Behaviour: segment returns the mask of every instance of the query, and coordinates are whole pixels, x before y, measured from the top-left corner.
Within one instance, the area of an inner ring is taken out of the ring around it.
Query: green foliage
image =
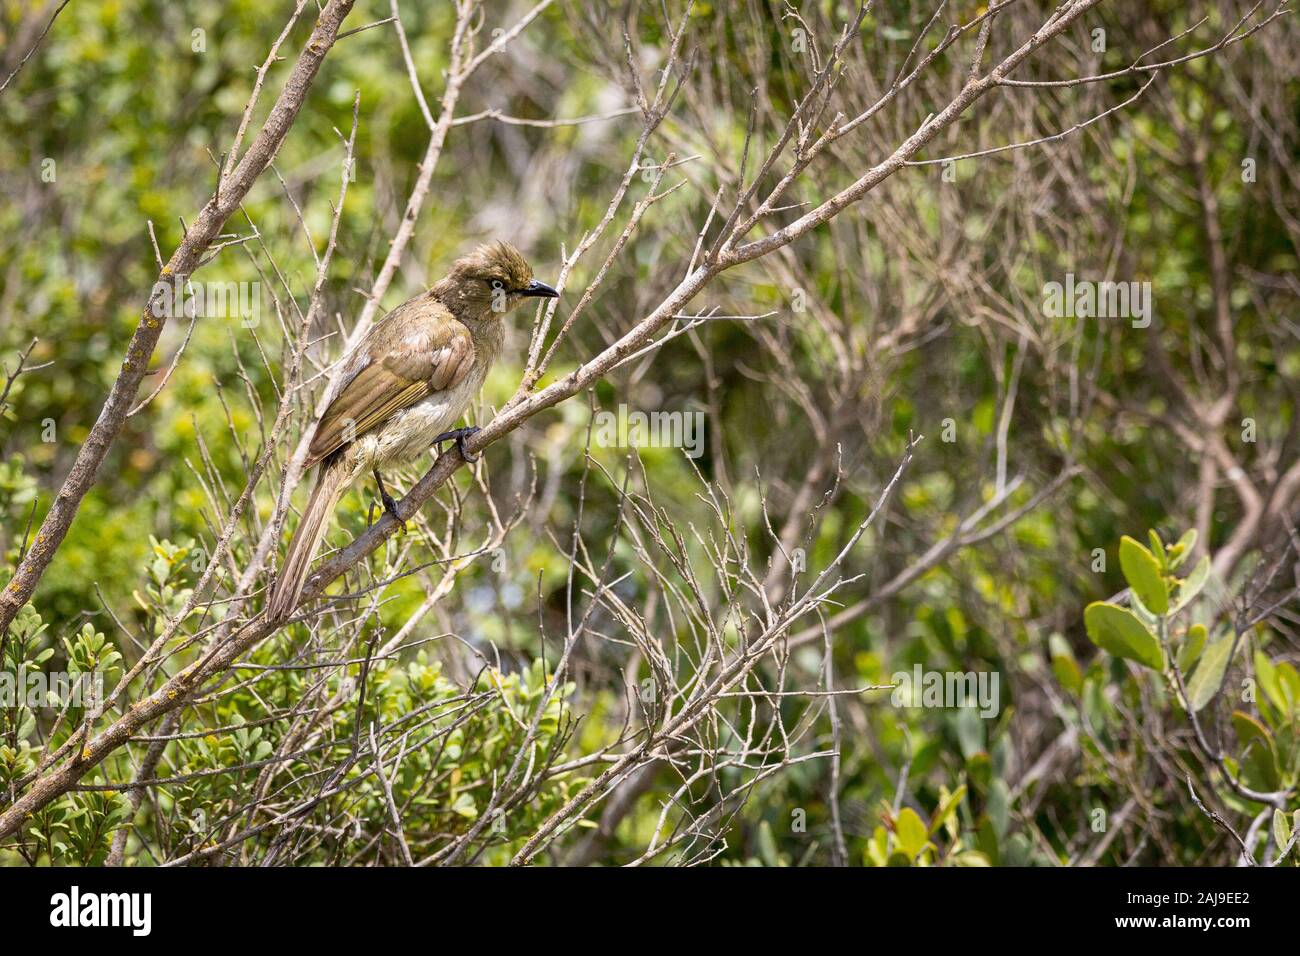
[[[1159,699],[1183,709],[1183,718],[1192,724],[1191,740],[1203,740],[1202,724],[1218,715],[1230,718],[1236,741],[1221,758],[1230,782],[1228,791],[1219,795],[1232,804],[1262,800],[1253,793],[1294,798],[1300,778],[1300,673],[1287,661],[1273,661],[1263,649],[1267,642],[1261,629],[1252,657],[1251,636],[1221,625],[1214,636],[1203,621],[1188,622],[1209,579],[1209,561],[1202,558],[1184,578],[1171,573],[1185,561],[1196,541],[1191,532],[1167,551],[1156,532],[1150,532],[1151,550],[1126,536],[1121,542],[1122,567],[1135,601],[1133,610],[1100,601],[1089,605],[1084,615],[1089,638],[1106,653],[1142,664],[1165,684]],[[1249,660],[1255,677],[1243,680],[1239,703],[1234,703],[1230,674]],[[1115,725],[1120,716],[1095,697],[1091,711],[1099,726]],[[1286,817],[1277,809],[1273,817],[1274,848],[1282,848]],[[1079,685],[1068,669],[1056,668],[1062,688],[1074,692]],[[1132,672],[1117,689],[1128,700],[1142,672]],[[1219,755],[1201,746],[1201,759],[1218,760]],[[1170,592],[1177,597],[1171,605],[1166,599]],[[1255,682],[1264,693],[1255,695]],[[1178,719],[1171,713],[1162,719]]]
[[[1132,660],[1159,671],[1164,669],[1165,663],[1164,653],[1156,636],[1132,611],[1107,602],[1095,602],[1086,608],[1085,617],[1089,638],[1097,645],[1115,656]]]
[[[884,823],[876,828],[866,846],[865,864],[875,866],[928,866],[938,864],[962,866],[989,866],[988,856],[980,851],[966,848],[976,840],[975,835],[968,832],[963,834],[959,814],[968,788],[964,784],[950,794],[944,786],[940,788],[940,803],[926,821],[910,807],[904,807],[896,814],[885,804],[880,812]]]
[[[1150,613],[1160,615],[1167,613],[1169,606],[1169,595],[1168,586],[1163,576],[1163,570],[1167,563],[1164,550],[1158,537],[1153,532],[1152,541],[1159,559],[1135,540],[1127,536],[1121,539],[1119,553],[1122,570],[1134,595]]]

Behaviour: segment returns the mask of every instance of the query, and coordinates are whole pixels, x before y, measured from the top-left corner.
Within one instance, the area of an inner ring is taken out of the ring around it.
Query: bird
[[[427,290],[389,312],[368,331],[341,363],[338,383],[309,444],[305,468],[318,468],[315,484],[274,583],[267,607],[271,619],[281,619],[295,608],[331,514],[346,488],[368,471],[374,476],[385,511],[401,522],[395,502],[384,485],[381,469],[410,462],[450,440],[465,461],[474,461],[463,443],[478,427],[453,428],[478,393],[503,347],[505,315],[532,298],[558,298],[557,289],[536,279],[523,254],[504,240],[482,244],[453,263],[447,275]]]

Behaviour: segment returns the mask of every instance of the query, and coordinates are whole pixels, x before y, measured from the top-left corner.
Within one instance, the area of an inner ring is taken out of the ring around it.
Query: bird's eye
[[[497,278],[490,279],[490,287],[495,292],[500,292],[505,290],[505,284],[501,279]]]

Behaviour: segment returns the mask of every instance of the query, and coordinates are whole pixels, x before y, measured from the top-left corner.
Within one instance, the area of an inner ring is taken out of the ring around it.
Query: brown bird
[[[463,442],[479,428],[452,429],[481,388],[503,345],[503,316],[531,297],[557,298],[557,290],[535,279],[523,255],[506,242],[486,243],[454,263],[449,274],[424,293],[397,307],[372,327],[342,365],[337,390],[320,421],[309,448],[307,467],[320,465],[317,480],[278,575],[267,607],[272,618],[281,618],[295,607],[331,513],[345,488],[368,470],[374,475],[386,511],[397,518],[396,504],[384,486],[380,468],[413,461],[429,448],[453,440],[461,456],[470,461]]]

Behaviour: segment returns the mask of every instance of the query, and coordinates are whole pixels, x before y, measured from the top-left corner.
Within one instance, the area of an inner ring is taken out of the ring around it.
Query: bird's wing
[[[314,464],[387,420],[393,414],[438,391],[452,387],[461,382],[474,362],[474,347],[468,329],[441,306],[422,303],[419,310],[396,309],[367,335],[351,364],[359,367],[328,406],[310,445],[308,464]],[[437,308],[440,314],[429,316],[429,308]]]

